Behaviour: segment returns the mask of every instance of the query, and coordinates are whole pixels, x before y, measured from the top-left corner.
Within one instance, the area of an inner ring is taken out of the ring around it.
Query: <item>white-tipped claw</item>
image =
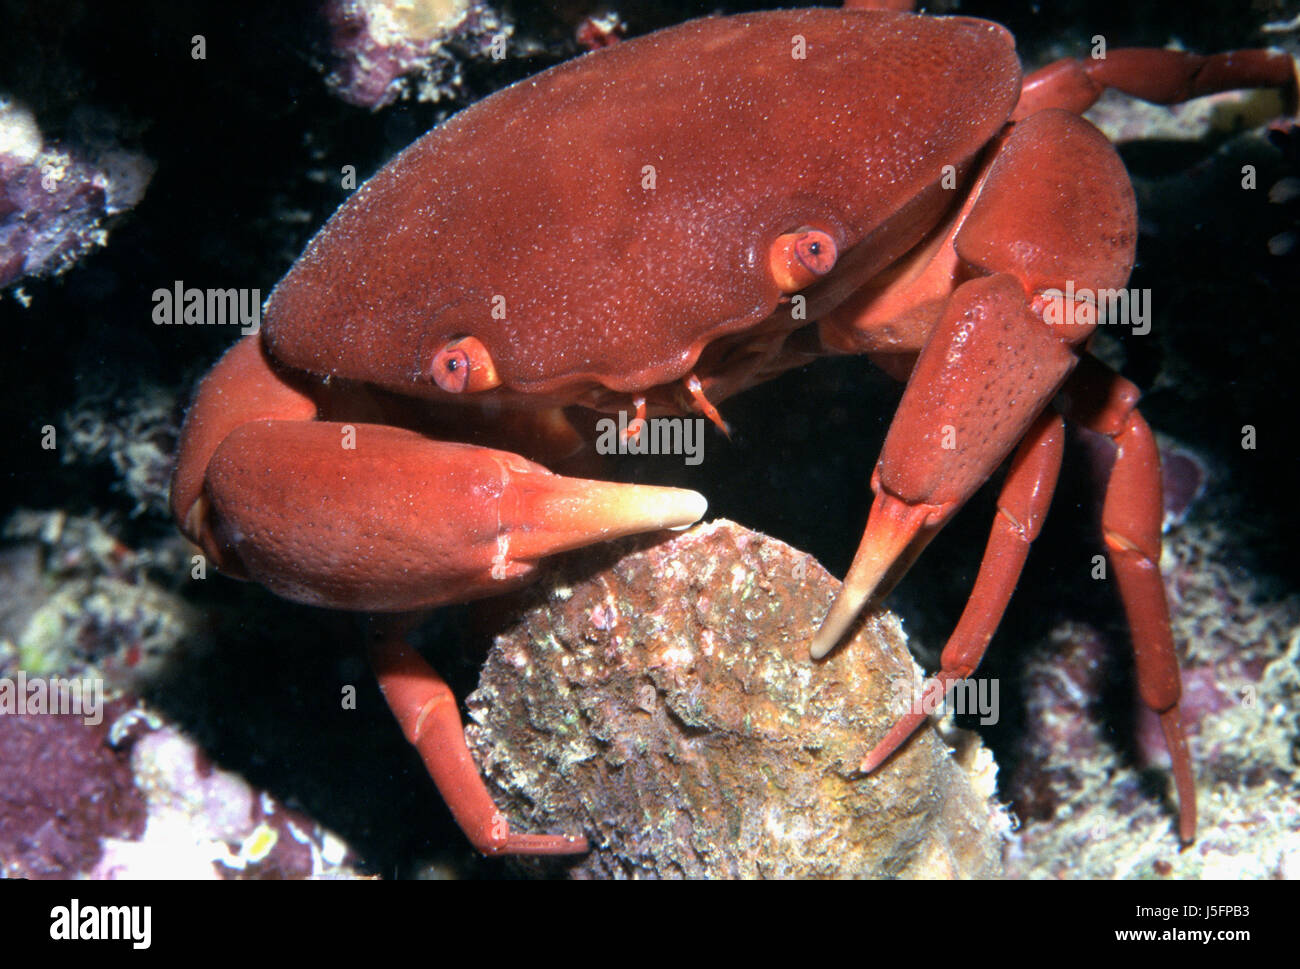
[[[810,644],[810,654],[815,660],[824,657],[839,643],[862,609],[915,539],[934,509],[924,505],[911,505],[881,490],[874,503],[858,551],[836,599]]]

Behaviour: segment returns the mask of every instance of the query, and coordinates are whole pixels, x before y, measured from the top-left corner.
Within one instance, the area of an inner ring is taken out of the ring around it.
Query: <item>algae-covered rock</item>
[[[993,766],[987,752],[964,741],[963,768],[928,726],[889,765],[867,778],[856,769],[864,752],[888,729],[917,675],[896,616],[878,612],[825,663],[808,657],[808,642],[839,586],[813,559],[775,540],[722,520],[695,528],[671,541],[635,540],[593,550],[562,565],[543,586],[522,594],[520,618],[496,639],[477,690],[469,699],[468,739],[502,807],[522,830],[584,832],[593,850],[571,867],[571,875],[602,877],[979,877],[1000,874],[1005,815],[991,800]]]

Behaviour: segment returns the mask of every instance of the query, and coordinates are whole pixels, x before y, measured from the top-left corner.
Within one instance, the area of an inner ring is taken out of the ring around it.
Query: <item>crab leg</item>
[[[924,687],[924,699],[932,702],[946,691],[948,684],[969,677],[980,663],[1018,582],[1031,545],[1041,529],[1052,498],[1062,459],[1064,430],[1061,418],[1050,410],[1040,416],[1017,450],[998,500],[998,510],[972,593],[961,617],[941,656],[941,669]],[[903,716],[863,760],[860,769],[864,772],[872,772],[906,741],[927,717],[922,709],[934,709],[929,701]]]
[[[1277,88],[1285,93],[1287,114],[1295,113],[1297,105],[1297,79],[1295,63],[1287,53],[1277,50],[1250,49],[1207,55],[1153,48],[1121,48],[1108,51],[1102,59],[1061,59],[1026,76],[1012,120],[1017,122],[1040,110],[1053,107],[1081,113],[1093,105],[1108,87],[1156,104],[1175,104],[1210,94],[1245,88]]]
[[[513,854],[548,855],[585,853],[589,848],[583,836],[511,833],[507,819],[498,811],[468,750],[455,697],[443,678],[410,647],[399,629],[390,628],[371,639],[370,658],[384,697],[408,741],[415,747],[462,831],[480,852],[487,855]]]
[[[1039,110],[1013,127],[979,188],[979,196],[953,237],[952,250],[962,267],[955,277],[986,274],[957,285],[919,356],[872,479],[876,497],[859,550],[839,596],[810,647],[814,657],[824,655],[842,636],[863,604],[887,589],[930,537],[989,475],[1067,378],[1078,359],[1075,349],[1092,332],[1088,314],[1076,317],[1080,296],[1072,304],[1062,291],[1095,292],[1123,286],[1132,264],[1137,215],[1130,186],[1114,149],[1095,129],[1065,110]],[[1180,836],[1190,842],[1195,832],[1195,791],[1178,709],[1180,687],[1167,610],[1158,571],[1161,500],[1158,457],[1147,426],[1135,409],[1136,390],[1087,358],[1083,372],[1068,383],[1066,416],[1112,437],[1120,448],[1104,507],[1107,538],[1133,635],[1142,699],[1161,716],[1181,803]],[[912,725],[903,723],[866,759],[865,767],[876,766]],[[980,647],[954,644],[943,658],[960,672]],[[992,597],[969,617],[996,626]]]
[[[825,655],[841,638],[865,602],[889,589],[920,550],[1008,455],[1077,361],[1070,345],[1029,309],[1023,288],[1013,277],[1001,274],[965,283],[954,293],[936,330],[919,359],[894,420],[871,482],[876,495],[862,541],[839,596],[814,639],[810,650],[815,659]]]
[[[1163,491],[1159,453],[1154,436],[1136,407],[1140,390],[1091,356],[1085,357],[1063,394],[1068,418],[1111,439],[1119,449],[1107,485],[1102,517],[1104,539],[1117,580],[1135,651],[1139,693],[1144,703],[1158,715],[1171,758],[1180,807],[1179,835],[1184,844],[1194,841],[1197,817],[1195,782],[1179,709],[1181,682],[1160,566]]]
[[[1079,361],[1075,349],[1092,330],[1059,293],[1073,283],[1076,292],[1114,289],[1124,284],[1132,264],[1136,220],[1134,200],[1123,168],[1109,143],[1092,127],[1064,110],[1039,110],[1014,127],[979,188],[979,196],[952,240],[964,276],[986,274],[957,285],[919,356],[872,479],[876,497],[859,550],[839,596],[810,647],[815,658],[832,649],[864,603],[894,583],[916,553],[997,466]],[[1083,373],[1069,382],[1065,415],[1112,437],[1121,450],[1108,489],[1104,515],[1107,538],[1134,639],[1142,699],[1161,716],[1179,794],[1181,839],[1191,841],[1195,831],[1195,791],[1178,709],[1179,679],[1158,563],[1161,508],[1158,454],[1145,423],[1135,409],[1136,390],[1086,357]],[[995,625],[1005,602],[977,589],[987,575],[982,566],[974,601],[960,623]],[[980,639],[963,635],[945,650],[943,668],[959,672],[979,656]],[[863,766],[874,767],[913,725],[904,722],[869,756]],[[987,576],[1010,581],[1017,567]],[[1055,303],[1060,317],[1046,314]],[[1086,180],[1069,173],[1087,171]]]
[[[979,196],[953,239],[953,251],[962,264],[959,276],[976,276],[955,287],[916,362],[871,481],[876,496],[860,546],[841,591],[810,646],[813,657],[823,656],[838,642],[865,603],[897,581],[906,565],[1012,451],[1078,361],[1074,347],[1091,333],[1091,325],[1076,325],[1072,309],[1062,309],[1061,325],[1049,324],[1044,315],[1044,295],[1074,282],[1076,289],[1111,289],[1124,285],[1131,267],[1136,229],[1135,201],[1122,163],[1107,139],[1088,123],[1067,112],[1049,109],[1015,126],[980,185]]]

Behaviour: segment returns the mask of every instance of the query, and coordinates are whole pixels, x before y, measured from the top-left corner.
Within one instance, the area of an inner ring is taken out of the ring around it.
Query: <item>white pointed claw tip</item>
[[[690,490],[659,486],[615,484],[607,484],[598,491],[593,490],[590,495],[591,507],[599,510],[601,523],[608,532],[623,535],[660,530],[681,530],[693,526],[707,511],[707,500],[700,493]]]
[[[692,526],[701,518],[707,509],[707,502],[703,495],[691,490],[657,486],[612,484],[598,497],[593,494],[593,503],[602,506],[607,517],[607,527],[624,534],[662,529],[678,530]]]
[[[191,505],[185,516],[183,532],[192,541],[199,545],[203,527],[207,516],[208,502],[206,495],[201,493]]]
[[[677,500],[676,509],[682,517],[682,524],[665,526],[671,531],[685,531],[701,520],[707,511],[707,499],[700,493],[684,489],[680,490],[674,489],[680,496]]]
[[[858,550],[836,598],[810,646],[810,654],[813,659],[822,659],[840,642],[896,563],[903,557],[918,535],[931,511],[927,506],[911,505],[881,490],[874,503]]]
[[[707,510],[707,500],[698,492],[677,488],[560,478],[549,475],[541,479],[544,489],[531,495],[528,503],[519,505],[524,516],[510,522],[511,541],[518,554],[547,555],[629,535],[668,529],[680,530],[695,524]]]
[[[914,532],[890,533],[883,536],[879,518],[873,518],[869,523],[861,546],[836,598],[811,643],[810,654],[813,659],[822,659],[841,641],[882,582],[889,570],[906,548]]]
[[[858,613],[858,608],[846,602],[846,598],[842,593],[833,604],[830,611],[814,636],[809,650],[812,658],[818,660],[824,658],[841,640]]]

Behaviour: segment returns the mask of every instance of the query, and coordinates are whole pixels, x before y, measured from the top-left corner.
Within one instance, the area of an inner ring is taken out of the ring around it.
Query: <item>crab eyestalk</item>
[[[498,387],[501,381],[490,354],[481,341],[471,335],[450,341],[434,357],[430,365],[430,378],[443,390],[449,393],[474,393]]]
[[[838,257],[838,247],[830,235],[823,231],[812,229],[803,229],[783,234],[772,243],[769,252],[769,266],[773,279],[783,293],[793,293],[805,288],[826,275],[834,268]]]

